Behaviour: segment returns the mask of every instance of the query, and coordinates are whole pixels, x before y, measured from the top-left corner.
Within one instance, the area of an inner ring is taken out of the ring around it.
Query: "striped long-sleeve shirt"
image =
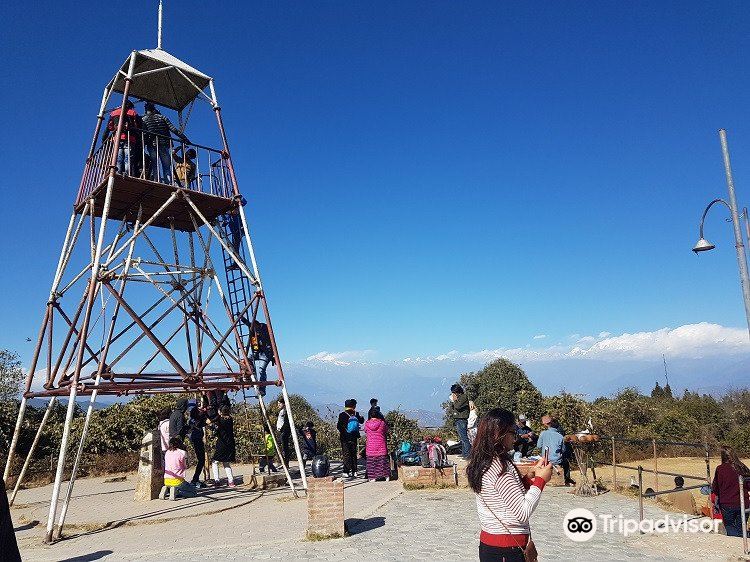
[[[545,481],[541,478],[529,479],[525,477],[521,479],[516,469],[511,465],[503,472],[501,462],[497,457],[483,476],[481,492],[476,499],[481,528],[484,532],[492,534],[530,534],[529,518],[538,504]]]
[[[143,126],[145,131],[168,137],[170,133],[170,131],[179,137],[185,139],[184,135],[173,125],[169,119],[160,113],[147,111],[142,118]]]

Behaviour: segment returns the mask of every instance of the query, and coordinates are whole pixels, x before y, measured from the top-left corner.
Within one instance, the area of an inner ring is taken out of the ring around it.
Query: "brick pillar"
[[[334,480],[332,476],[322,478],[312,478],[308,480],[307,500],[308,504],[308,518],[307,539],[316,539],[343,537],[345,533],[344,524],[344,485],[343,480]]]
[[[158,498],[159,493],[163,484],[163,479],[164,475],[162,463],[161,443],[158,430],[150,431],[145,433],[140,451],[140,456],[137,481],[135,492],[135,501],[149,501]]]

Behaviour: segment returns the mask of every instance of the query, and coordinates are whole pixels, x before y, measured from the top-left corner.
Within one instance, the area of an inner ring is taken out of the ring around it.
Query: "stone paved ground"
[[[95,560],[160,561],[178,559],[182,562],[222,559],[245,560],[322,560],[330,561],[359,559],[404,560],[473,560],[477,559],[478,527],[473,495],[466,490],[402,491],[397,483],[373,483],[358,481],[348,485],[346,492],[347,514],[354,535],[344,539],[310,542],[301,539],[305,524],[305,500],[286,499],[288,494],[272,494],[260,497],[250,505],[239,500],[236,508],[203,517],[178,517],[163,523],[139,524],[79,536],[50,547],[40,544],[41,528],[20,531],[24,560]],[[531,523],[542,560],[620,561],[735,560],[741,552],[741,540],[718,535],[671,535],[622,537],[614,534],[598,534],[588,543],[573,543],[562,532],[562,515],[574,507],[585,507],[597,514],[608,513],[637,517],[637,501],[623,496],[607,494],[594,498],[577,498],[562,488],[547,488]],[[659,518],[666,513],[652,503],[646,507],[646,517]]]

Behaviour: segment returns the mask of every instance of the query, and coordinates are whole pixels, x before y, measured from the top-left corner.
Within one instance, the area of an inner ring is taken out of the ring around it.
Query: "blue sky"
[[[166,0],[165,49],[215,78],[241,189],[250,202],[247,210],[283,358],[297,362],[325,351],[335,359],[382,361],[499,349],[574,346],[578,340],[707,323],[726,328],[734,338],[745,325],[731,229],[719,207],[708,219],[705,233],[719,248],[698,258],[690,252],[704,205],[726,193],[717,128],[728,128],[740,205],[750,203],[750,113],[747,100],[750,11],[743,2],[680,2],[478,3],[254,2],[208,8],[205,3]],[[2,145],[4,207],[0,227],[4,271],[0,283],[4,298],[0,346],[19,351],[27,362],[38,327],[104,86],[131,49],[155,47],[155,2],[131,1],[125,6],[103,3],[8,5],[2,45],[4,71]],[[192,139],[215,146],[198,128]]]

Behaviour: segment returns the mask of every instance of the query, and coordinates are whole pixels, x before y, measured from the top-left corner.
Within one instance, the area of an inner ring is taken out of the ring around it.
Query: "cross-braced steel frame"
[[[130,212],[112,217],[111,202],[121,183],[117,171],[118,142],[111,143],[108,172],[97,197],[82,190],[116,81],[121,75],[125,80],[114,139],[121,139],[131,83],[145,73],[135,73],[136,52],[131,53],[127,72],[119,71],[104,90],[84,173],[62,246],[28,374],[3,477],[8,479],[29,398],[46,398],[50,400],[9,499],[13,503],[55,402],[62,396],[68,400],[46,530],[46,542],[60,539],[96,400],[99,395],[129,395],[255,389],[265,423],[275,441],[273,429],[259,387],[274,385],[280,387],[289,421],[295,427],[282,366],[229,148],[213,80],[209,81],[210,96],[181,71],[176,69],[210,104],[216,117],[233,196],[225,201],[227,212],[238,214],[244,241],[243,251],[223,234],[216,217],[210,217],[189,187],[159,186],[171,193],[156,206],[148,194],[134,200]],[[242,324],[250,325],[258,318],[267,323],[278,379],[258,381],[249,341],[239,333]],[[211,256],[218,247],[247,281],[252,293],[240,309],[233,310]],[[80,396],[90,397],[68,487],[58,516],[59,499],[76,400]],[[216,294],[221,319],[212,318],[209,311],[212,289]],[[281,460],[291,490],[297,495],[287,460]],[[193,229],[179,230],[174,227],[176,212],[184,225],[186,217]],[[151,349],[145,360],[134,350],[150,343]],[[295,454],[301,459],[298,436],[292,431]],[[303,489],[307,488],[306,475],[299,463]],[[169,368],[154,369],[159,360]],[[240,257],[247,251],[249,265]]]

